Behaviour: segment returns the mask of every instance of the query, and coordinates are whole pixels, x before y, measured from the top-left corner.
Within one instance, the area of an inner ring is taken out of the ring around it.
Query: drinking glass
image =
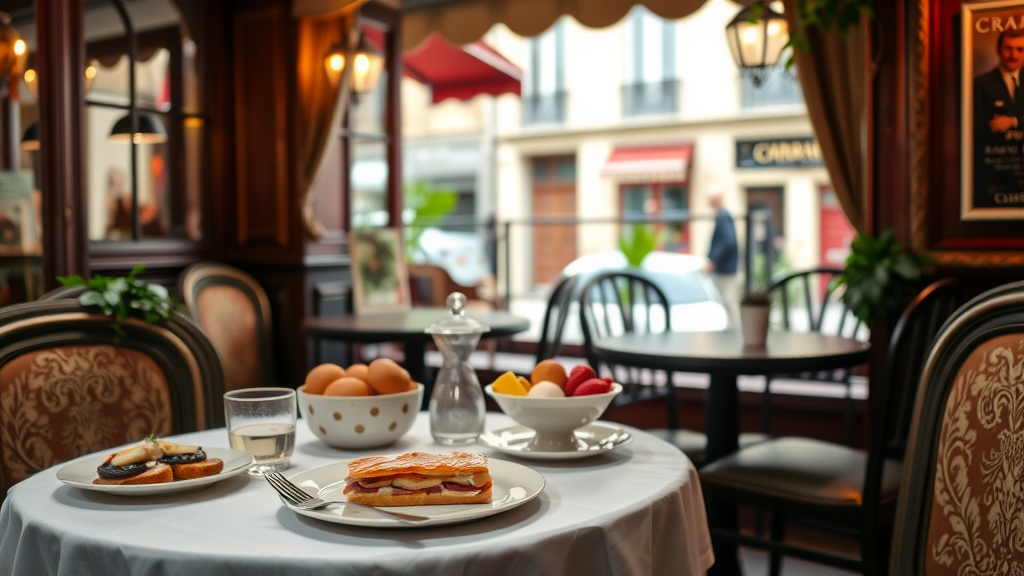
[[[255,458],[248,472],[251,476],[286,470],[295,445],[296,395],[293,389],[268,387],[236,390],[224,394],[224,406],[229,440],[231,448],[248,452]]]

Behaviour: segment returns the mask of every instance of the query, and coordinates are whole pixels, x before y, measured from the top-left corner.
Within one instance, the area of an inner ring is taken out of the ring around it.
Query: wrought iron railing
[[[561,123],[566,120],[567,94],[564,90],[550,93],[525,94],[521,97],[522,125],[548,124]]]
[[[623,115],[627,117],[654,114],[673,114],[679,111],[679,92],[680,82],[676,80],[667,80],[660,82],[622,85]]]

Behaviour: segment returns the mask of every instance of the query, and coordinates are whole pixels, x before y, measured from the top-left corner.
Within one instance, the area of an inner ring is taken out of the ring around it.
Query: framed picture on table
[[[27,255],[35,252],[37,245],[34,222],[35,212],[30,200],[0,198],[0,255],[15,256]]]
[[[1000,0],[962,4],[961,25],[961,194],[960,211],[962,220],[1024,220],[1024,67],[1024,0]]]
[[[357,229],[350,233],[350,252],[352,259],[352,268],[355,312],[360,313],[402,310],[410,308],[410,298],[407,266],[405,262],[400,231],[392,228]]]

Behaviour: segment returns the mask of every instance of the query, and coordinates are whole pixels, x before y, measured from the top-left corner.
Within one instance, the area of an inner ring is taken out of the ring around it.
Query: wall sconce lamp
[[[779,61],[783,50],[788,41],[788,26],[784,16],[772,8],[768,0],[757,0],[742,9],[726,27],[726,38],[734,60],[742,75],[751,79],[755,86],[760,87],[775,68]]]
[[[361,35],[354,58],[354,66],[352,72],[352,89],[355,94],[363,94],[372,92],[376,86],[384,63],[384,53],[370,43],[365,35]],[[346,64],[345,43],[339,43],[332,47],[325,59],[324,63],[328,76],[333,83],[337,83]]]

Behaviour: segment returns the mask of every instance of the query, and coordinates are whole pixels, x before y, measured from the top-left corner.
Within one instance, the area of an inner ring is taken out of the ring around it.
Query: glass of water
[[[253,388],[230,391],[223,396],[228,434],[231,448],[248,452],[255,458],[248,474],[258,475],[286,469],[294,449],[296,416],[296,395],[294,390],[285,388]]]

